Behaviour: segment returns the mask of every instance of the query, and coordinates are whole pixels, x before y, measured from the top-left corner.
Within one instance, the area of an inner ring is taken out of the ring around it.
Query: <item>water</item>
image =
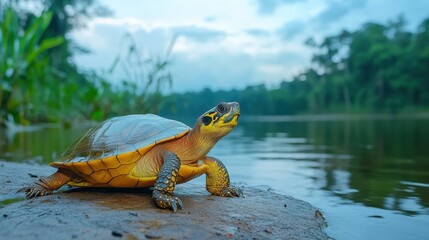
[[[259,185],[309,202],[321,210],[328,222],[327,234],[336,239],[426,239],[429,234],[429,163],[429,119],[373,119],[369,118],[355,119],[342,118],[341,120],[329,119],[321,120],[294,121],[290,119],[271,121],[267,118],[263,122],[241,121],[239,125],[232,133],[217,144],[210,154],[223,160],[230,173],[232,181],[250,186]],[[44,164],[58,157],[87,127],[68,129],[53,127],[46,127],[16,132],[0,132],[0,160]],[[200,178],[194,181],[200,182],[203,188],[204,179]]]

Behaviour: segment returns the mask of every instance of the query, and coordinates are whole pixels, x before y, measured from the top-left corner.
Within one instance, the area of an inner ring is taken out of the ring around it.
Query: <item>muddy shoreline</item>
[[[240,198],[225,198],[213,196],[206,192],[204,186],[188,183],[178,185],[175,192],[182,200],[185,208],[176,213],[155,208],[150,198],[151,194],[147,189],[136,189],[132,190],[120,189],[94,189],[64,188],[59,192],[49,196],[28,200],[24,199],[23,193],[16,193],[17,189],[25,186],[39,177],[51,174],[54,170],[47,166],[43,166],[5,162],[0,162],[0,236],[5,239],[214,239],[328,239],[323,229],[324,221],[314,215],[317,209],[308,203],[289,196],[281,195],[259,187],[244,186],[243,190],[246,197]]]

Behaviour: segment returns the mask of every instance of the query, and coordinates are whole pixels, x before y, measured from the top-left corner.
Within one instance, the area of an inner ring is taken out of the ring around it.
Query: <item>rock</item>
[[[122,237],[124,235],[121,233],[116,231],[112,231],[112,236],[118,237]]]
[[[130,215],[138,217],[137,216],[139,215],[137,213],[129,212]]]
[[[31,173],[28,173],[29,176],[33,178],[38,178],[38,176]]]
[[[175,193],[183,200],[184,210],[179,210],[175,213],[169,210],[158,209],[152,204],[150,191],[139,189],[102,189],[72,188],[64,187],[52,195],[28,200],[24,199],[24,193],[16,193],[17,190],[29,184],[35,180],[27,172],[40,176],[46,176],[53,173],[55,169],[45,166],[40,166],[3,162],[4,168],[0,174],[0,214],[7,217],[0,218],[0,236],[5,239],[116,239],[120,238],[129,239],[214,239],[251,239],[329,239],[319,221],[314,217],[317,209],[305,202],[288,196],[280,195],[274,192],[255,187],[247,187],[243,188],[245,197],[239,198],[225,198],[212,196],[205,190],[205,186],[188,183],[177,185]]]
[[[145,237],[149,239],[161,239],[162,237],[160,235],[152,234],[145,234]]]

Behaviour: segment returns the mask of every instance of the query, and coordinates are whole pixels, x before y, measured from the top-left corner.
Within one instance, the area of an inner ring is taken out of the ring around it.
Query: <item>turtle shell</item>
[[[129,187],[140,186],[139,181],[143,186],[148,185],[155,179],[148,179],[147,184],[140,178],[129,176],[130,171],[134,168],[138,160],[157,144],[182,137],[190,131],[190,127],[180,122],[168,119],[152,114],[128,115],[109,119],[90,129],[85,133],[63,153],[59,161],[51,163],[50,165],[57,168],[66,168],[71,170],[78,176],[68,185],[79,186],[104,186]]]
[[[189,132],[190,127],[178,121],[167,119],[153,114],[137,115],[138,114],[111,118],[105,121],[97,126],[90,129],[61,155],[60,162],[79,162],[105,158],[123,153],[134,151],[141,148],[175,138]]]

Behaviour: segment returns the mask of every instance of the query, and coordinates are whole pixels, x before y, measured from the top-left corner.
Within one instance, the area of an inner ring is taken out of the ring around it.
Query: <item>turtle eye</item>
[[[203,124],[207,126],[208,125],[212,122],[212,118],[208,116],[204,116],[202,119]]]
[[[216,108],[216,109],[219,113],[223,114],[227,112],[228,112],[228,106],[227,108],[226,104],[223,103],[219,104]]]

